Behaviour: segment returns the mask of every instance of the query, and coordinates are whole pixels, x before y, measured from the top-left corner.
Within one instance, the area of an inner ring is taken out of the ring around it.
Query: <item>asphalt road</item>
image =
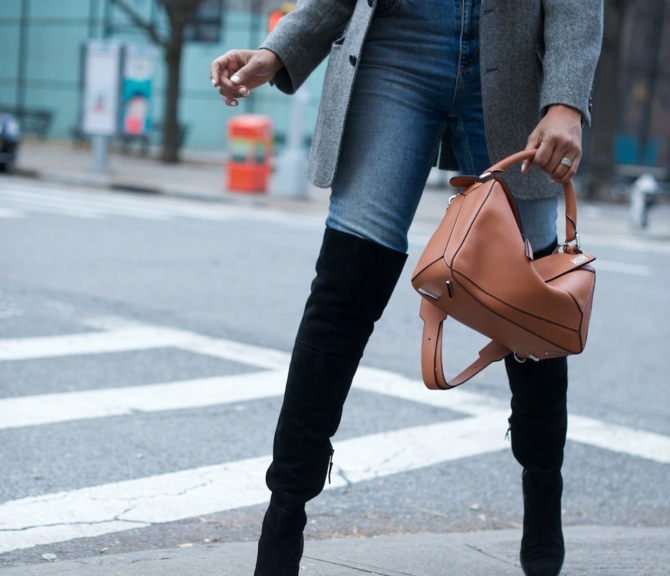
[[[263,477],[279,407],[283,373],[313,273],[325,218],[319,210],[293,212],[77,189],[6,177],[0,179],[0,528],[0,567],[43,562],[45,553],[64,559],[202,543],[256,540],[268,495],[263,491]],[[308,538],[519,528],[521,521],[520,471],[504,439],[509,395],[502,366],[492,366],[457,393],[427,392],[420,383],[418,298],[409,285],[410,274],[434,222],[423,221],[413,229],[408,263],[394,296],[369,345],[361,376],[350,396],[337,441],[333,484],[309,506]],[[571,436],[566,449],[564,519],[566,525],[667,527],[670,523],[668,475],[670,460],[670,237],[625,237],[617,232],[622,206],[590,206],[581,211],[585,248],[597,255],[598,285],[587,352],[570,360]],[[456,372],[475,357],[482,338],[451,324],[445,338],[445,363]]]

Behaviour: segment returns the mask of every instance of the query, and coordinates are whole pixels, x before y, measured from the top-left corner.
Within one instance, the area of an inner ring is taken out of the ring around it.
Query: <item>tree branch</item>
[[[168,41],[160,36],[155,26],[145,20],[132,8],[126,3],[126,0],[110,0],[111,4],[116,6],[122,10],[135,25],[146,32],[155,43],[165,48],[168,46]]]
[[[183,30],[194,17],[204,0],[160,0],[160,2],[163,6],[173,27],[173,28]]]

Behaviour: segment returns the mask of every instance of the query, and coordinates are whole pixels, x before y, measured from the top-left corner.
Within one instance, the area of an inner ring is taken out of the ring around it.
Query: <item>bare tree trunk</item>
[[[626,10],[636,0],[605,0],[605,13],[603,44],[594,84],[592,126],[589,133],[586,168],[586,197],[590,199],[606,199],[611,197],[611,190],[614,178],[615,148],[615,141],[621,109],[620,94],[621,47]]]
[[[178,163],[181,144],[181,137],[179,127],[179,106],[181,66],[185,30],[196,14],[203,0],[159,0],[159,4],[163,7],[170,23],[170,33],[167,37],[157,29],[153,22],[149,21],[136,11],[127,0],[108,0],[114,5],[120,8],[131,21],[148,35],[154,43],[163,48],[167,71],[167,83],[165,93],[165,105],[163,119],[163,138],[161,160],[167,163]]]
[[[167,80],[165,105],[163,117],[163,142],[161,158],[164,163],[178,163],[181,140],[179,132],[179,109],[180,77],[182,52],[183,44],[181,40],[181,35],[173,34],[172,41],[165,51],[165,60],[167,68]]]

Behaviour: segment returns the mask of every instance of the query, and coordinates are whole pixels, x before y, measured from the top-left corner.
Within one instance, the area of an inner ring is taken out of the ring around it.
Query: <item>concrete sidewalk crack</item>
[[[0,529],[0,533],[17,533],[38,528],[64,527],[67,526],[90,526],[104,524],[111,522],[120,522],[144,527],[148,525],[147,521],[135,520],[127,520],[116,517],[116,518],[97,521],[81,522],[61,522],[49,524],[42,524],[31,526],[27,526],[19,528],[12,528]]]
[[[322,563],[347,568],[365,574],[376,576],[416,576],[409,573],[396,571],[390,572],[384,571],[382,572],[375,569],[370,569],[354,566],[347,564],[322,559],[304,555],[303,558]]]
[[[499,561],[511,566],[520,566],[514,562],[509,561],[504,558],[491,554],[473,545],[465,543],[464,546],[491,559]]]
[[[354,483],[348,479],[348,478],[345,471],[341,468],[337,468],[336,471],[336,475],[340,477],[345,483],[347,487],[352,487]]]

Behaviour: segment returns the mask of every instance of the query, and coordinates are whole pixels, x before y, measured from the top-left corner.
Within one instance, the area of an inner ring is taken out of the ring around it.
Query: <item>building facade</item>
[[[0,5],[0,52],[3,56],[0,71],[0,109],[39,110],[49,112],[52,118],[47,137],[55,139],[71,139],[80,123],[82,106],[83,46],[90,40],[101,39],[114,40],[120,43],[150,44],[150,39],[108,0],[1,0]],[[231,117],[243,113],[255,113],[271,116],[279,140],[287,132],[291,98],[266,85],[255,91],[252,98],[242,100],[239,107],[234,109],[224,105],[209,79],[209,62],[230,48],[256,48],[265,37],[269,12],[281,4],[281,0],[223,0],[217,16],[219,27],[215,38],[208,32],[205,38],[186,44],[182,61],[180,103],[180,121],[187,129],[185,147],[198,150],[223,150],[226,145],[226,124]],[[151,113],[154,124],[160,125],[163,112],[165,80],[165,66],[159,49],[152,85]],[[309,95],[304,110],[306,138],[314,127],[324,69],[323,65],[305,85]],[[161,9],[156,0],[131,0],[130,4],[145,19],[164,31],[168,30]],[[219,0],[209,1],[209,19],[216,13]]]

